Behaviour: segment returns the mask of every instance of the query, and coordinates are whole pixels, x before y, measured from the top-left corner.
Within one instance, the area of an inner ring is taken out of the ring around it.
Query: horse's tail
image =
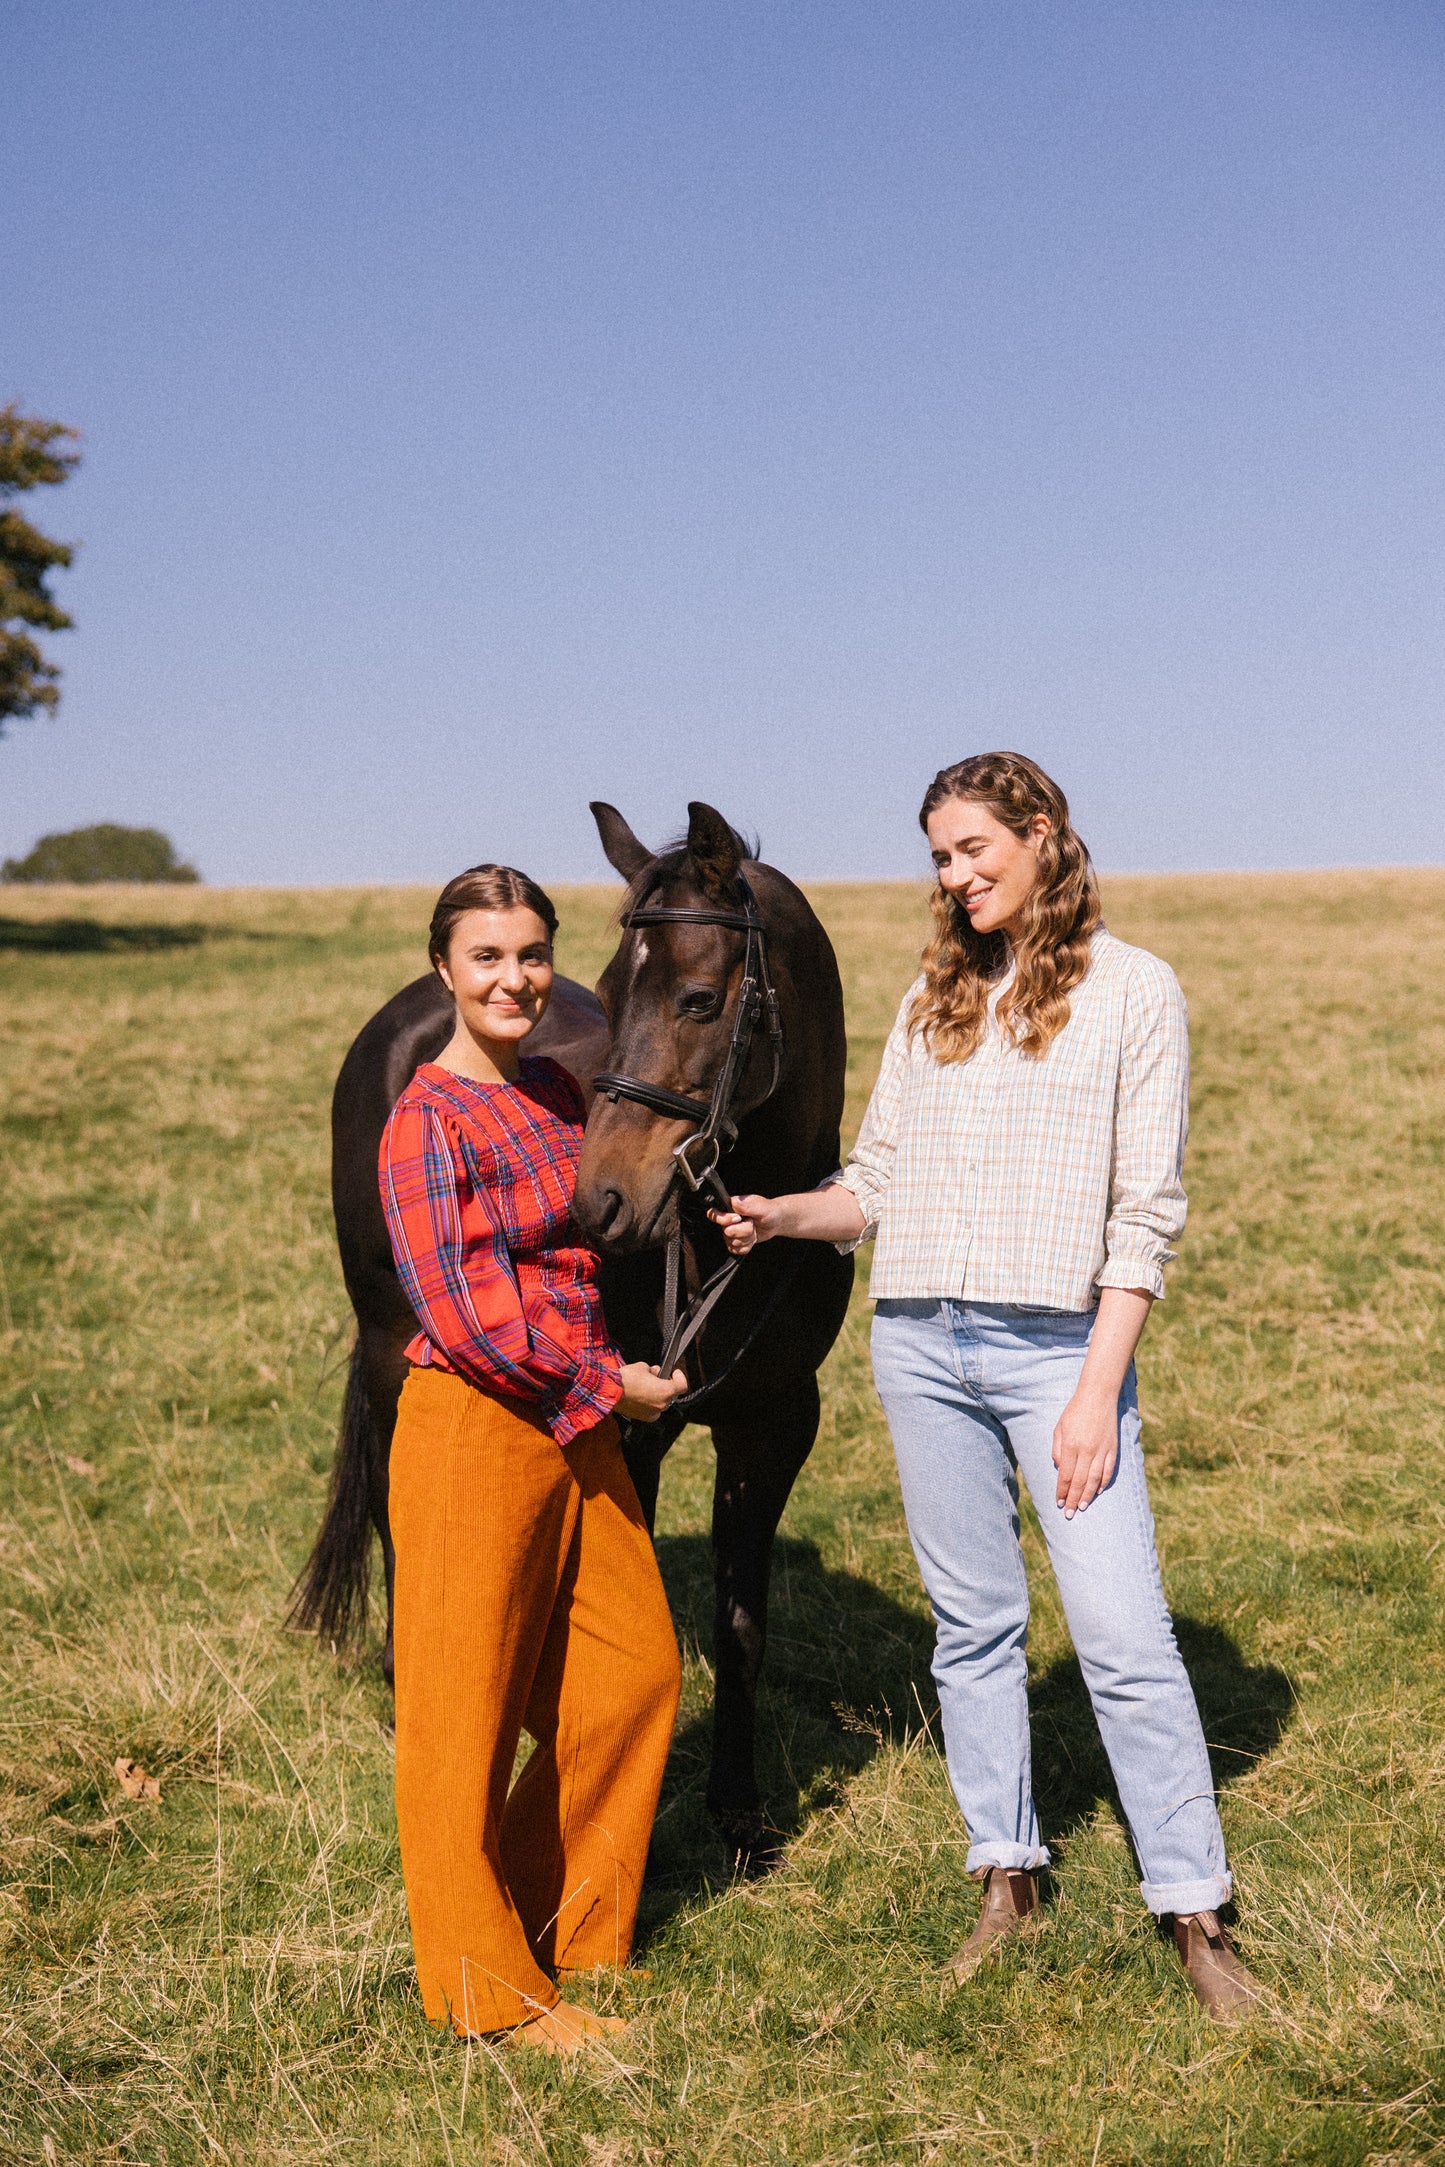
[[[366,1629],[373,1532],[370,1494],[374,1439],[372,1417],[365,1384],[360,1338],[352,1352],[325,1516],[309,1559],[292,1590],[286,1623],[301,1630],[314,1630],[337,1649],[362,1638]]]

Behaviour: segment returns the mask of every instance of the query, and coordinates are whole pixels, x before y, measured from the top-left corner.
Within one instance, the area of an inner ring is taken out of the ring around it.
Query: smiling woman
[[[990,755],[941,771],[925,795],[921,815],[938,881],[930,901],[935,930],[922,958],[923,979],[910,1012],[910,1031],[923,1033],[936,1060],[945,1063],[967,1059],[983,1035],[990,990],[1007,976],[997,1007],[1022,1053],[1040,1056],[1070,1018],[1069,994],[1089,970],[1092,938],[1100,923],[1099,899],[1087,849],[1072,826],[1064,794],[1041,769],[1015,755]]]
[[[1188,1097],[1187,1014],[1172,970],[1104,930],[1090,861],[1059,787],[1026,756],[996,752],[940,771],[920,811],[937,879],[922,974],[903,1000],[854,1152],[835,1184],[805,1195],[737,1198],[718,1218],[735,1253],[776,1235],[855,1243],[874,1230],[872,1366],[895,1448],[909,1532],[938,1626],[934,1663],[949,1774],[971,1838],[967,1870],[985,1889],[978,1923],[945,1969],[959,1983],[1037,1910],[1039,1873],[1051,1863],[1032,1799],[1026,1656],[1029,1604],[1019,1533],[1019,1474],[1032,1494],[1141,1868],[1141,1891],[1152,1912],[1174,1918],[1176,1943],[1195,1992],[1213,2017],[1229,2022],[1258,2008],[1261,1996],[1216,1915],[1232,1893],[1201,1722],[1164,1599],[1145,1477],[1133,1357],[1185,1214],[1182,1168]]]
[[[512,868],[486,865],[456,877],[439,897],[428,952],[457,1012],[452,1038],[402,1091],[381,1138],[380,1185],[398,1275],[418,1321],[391,1450],[389,1512],[395,1548],[396,1812],[419,1983],[428,2017],[469,2035],[514,2028],[537,2047],[566,2052],[616,2025],[562,1998],[558,1977],[626,1960],[679,1687],[678,1655],[655,1558],[621,1450],[615,1414],[654,1421],[684,1384],[622,1360],[603,1319],[595,1254],[580,1240],[571,1217],[585,1106],[579,1084],[557,1061],[522,1054],[551,997],[556,914],[545,892]],[[510,1781],[523,1728],[536,1743],[522,1776]]]
[[[428,951],[433,966],[456,1005],[456,1029],[436,1064],[481,1082],[513,1082],[517,1077],[521,1043],[537,1024],[550,996],[554,974],[552,948],[558,921],[551,900],[536,883],[509,867],[481,866],[455,878],[442,892],[431,920]]]

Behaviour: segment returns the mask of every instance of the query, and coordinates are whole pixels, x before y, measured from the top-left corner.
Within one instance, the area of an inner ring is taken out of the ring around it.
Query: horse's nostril
[[[602,1191],[597,1214],[599,1229],[604,1237],[613,1238],[624,1230],[628,1217],[628,1210],[625,1198],[616,1188],[608,1187]]]

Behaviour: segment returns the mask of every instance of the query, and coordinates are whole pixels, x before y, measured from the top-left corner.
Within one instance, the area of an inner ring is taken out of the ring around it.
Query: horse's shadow
[[[901,1743],[929,1723],[936,1747],[941,1743],[930,1663],[933,1627],[923,1608],[908,1608],[858,1573],[825,1567],[813,1542],[779,1536],[774,1555],[765,1684],[759,1696],[758,1763],[769,1823],[784,1845],[887,1743]],[[1198,1699],[1217,1785],[1225,1786],[1273,1748],[1283,1730],[1293,1698],[1289,1679],[1273,1665],[1248,1664],[1229,1634],[1211,1623],[1176,1615],[1177,1637]],[[1077,1660],[1071,1655],[1056,1660],[1030,1684],[1035,1793],[1045,1840],[1063,1840],[1106,1803],[1123,1818]],[[710,1709],[684,1718],[673,1743],[655,1830],[644,1908],[645,1928],[653,1931],[679,1907],[727,1881],[723,1852],[704,1804],[712,1730]],[[658,1555],[681,1640],[711,1665],[712,1563],[706,1536],[659,1536]]]

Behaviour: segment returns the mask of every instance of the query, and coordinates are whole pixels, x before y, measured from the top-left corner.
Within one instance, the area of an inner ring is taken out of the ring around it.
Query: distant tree
[[[57,705],[59,669],[47,661],[29,629],[56,631],[71,627],[72,618],[56,604],[46,585],[49,573],[72,562],[72,547],[48,538],[10,507],[7,499],[37,486],[61,484],[78,463],[77,432],[61,423],[25,415],[13,404],[0,408],[0,735],[9,720]]]
[[[0,869],[0,880],[8,883],[197,882],[201,877],[194,866],[179,861],[170,839],[157,829],[127,827],[110,822],[42,837],[24,859],[6,859]]]

